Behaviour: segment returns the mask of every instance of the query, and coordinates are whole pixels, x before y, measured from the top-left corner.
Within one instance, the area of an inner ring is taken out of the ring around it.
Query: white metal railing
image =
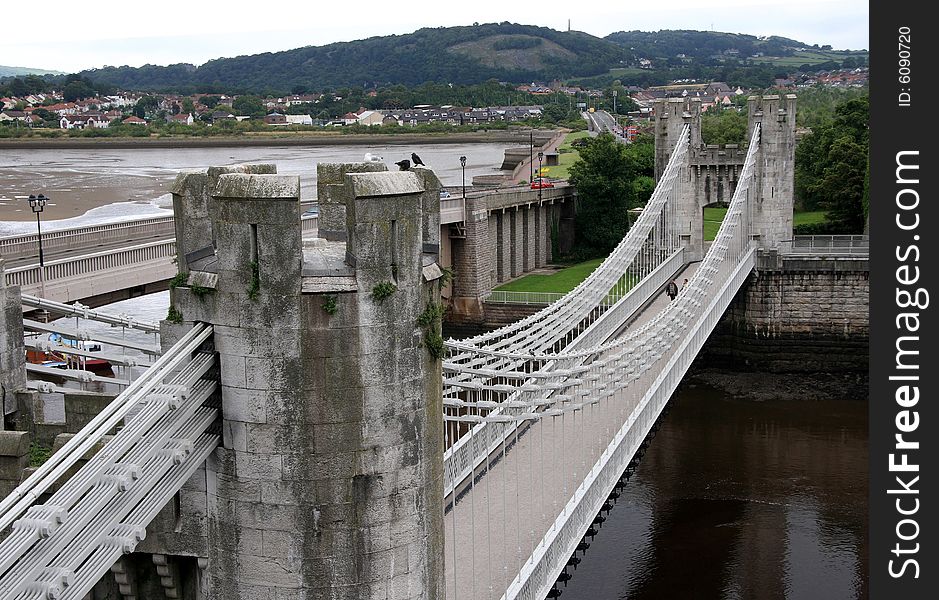
[[[492,420],[472,423],[462,419],[467,386],[473,387],[482,382],[497,380],[507,372],[525,373],[527,377],[542,370],[550,378],[560,354],[579,346],[571,345],[580,334],[591,329],[609,307],[625,297],[631,289],[669,260],[680,246],[680,239],[674,223],[672,197],[682,193],[688,153],[689,128],[685,126],[663,176],[642,213],[627,235],[606,260],[572,291],[532,316],[492,332],[464,340],[446,342],[448,355],[444,365],[445,461],[445,488],[448,493],[459,488],[462,480],[484,458],[496,440],[492,438],[493,432],[484,432]],[[487,392],[487,411],[495,418],[508,408],[499,405],[514,402],[514,390],[501,389]],[[505,435],[515,427],[499,426],[499,435]],[[474,439],[473,444],[464,439],[467,435]],[[608,320],[608,327],[616,326]]]
[[[498,290],[492,290],[484,297],[484,301],[488,303],[510,303],[532,305],[548,305],[558,300],[563,297],[566,293],[550,292],[532,292],[520,291]]]
[[[440,200],[440,209],[441,225],[445,224],[461,222],[465,220],[465,203],[463,198],[453,198]]]
[[[790,240],[784,241],[783,254],[821,255],[831,254],[838,255],[869,255],[869,236],[865,235],[807,235],[805,236],[795,236]]]
[[[90,308],[79,303],[67,304],[41,298],[27,294],[22,294],[22,305],[39,309],[43,309],[53,313],[65,316],[75,316],[87,320],[97,321],[113,325],[131,328],[153,333],[160,333],[159,324],[145,321],[140,321],[128,315],[115,315]]]
[[[101,272],[106,272],[115,268],[132,266],[160,259],[171,259],[176,257],[176,248],[174,240],[163,240],[140,245],[50,261],[45,264],[45,280],[47,284],[59,279],[85,277]],[[7,285],[15,285],[23,287],[40,285],[40,268],[37,264],[7,269],[5,273]]]
[[[151,238],[161,236],[172,237],[175,233],[173,216],[139,219],[135,220],[47,231],[42,236],[44,252],[66,249],[70,250],[122,240],[129,241],[143,237]],[[38,251],[38,234],[33,234],[22,235],[0,238],[0,252],[6,260],[36,255]]]

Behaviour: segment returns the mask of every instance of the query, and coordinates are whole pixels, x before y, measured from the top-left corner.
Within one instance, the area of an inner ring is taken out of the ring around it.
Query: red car
[[[530,185],[530,188],[533,189],[554,188],[554,183],[549,180],[539,177],[533,180]]]

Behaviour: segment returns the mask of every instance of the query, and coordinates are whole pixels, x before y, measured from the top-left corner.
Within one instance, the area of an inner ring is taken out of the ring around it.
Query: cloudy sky
[[[571,28],[601,37],[620,30],[698,29],[762,35],[780,35],[812,44],[830,44],[837,49],[868,49],[868,0],[722,0],[716,3],[697,0],[599,0],[583,3],[569,1],[506,2],[502,0],[473,0],[469,2],[447,2],[359,0],[355,2],[284,0],[269,3],[226,0],[219,2],[148,3],[135,2],[103,3],[82,6],[71,0],[42,1],[41,19],[22,21],[23,27],[7,25],[0,40],[0,64],[71,72],[101,66],[186,63],[199,64],[214,58],[236,56],[385,35],[409,33],[421,27],[451,26],[504,21],[566,29],[570,18]],[[36,15],[24,5],[14,13]]]

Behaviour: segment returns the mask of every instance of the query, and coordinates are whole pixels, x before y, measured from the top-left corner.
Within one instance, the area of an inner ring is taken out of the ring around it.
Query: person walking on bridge
[[[678,286],[674,280],[668,283],[666,287],[666,292],[670,298],[670,300],[674,300],[678,293]]]

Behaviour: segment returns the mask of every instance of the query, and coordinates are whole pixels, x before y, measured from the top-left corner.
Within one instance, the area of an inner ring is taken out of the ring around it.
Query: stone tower
[[[680,134],[684,125],[688,123],[691,127],[689,142],[692,148],[699,148],[702,143],[700,123],[701,107],[701,102],[699,98],[670,98],[655,100],[655,178],[657,182],[663,173],[673,150],[679,139]]]
[[[706,145],[702,143],[700,100],[696,98],[671,98],[656,101],[655,142],[656,180],[661,178],[683,126],[689,123],[691,131],[687,171],[682,173],[678,182],[677,202],[672,211],[673,224],[685,247],[687,260],[700,260],[704,253],[702,208],[715,204],[726,205],[731,201],[744,165],[747,151],[733,143],[725,146]],[[748,102],[748,140],[756,123],[761,123],[761,138],[754,178],[750,188],[751,233],[759,248],[773,248],[792,237],[793,186],[796,96],[788,95],[782,98],[775,96],[749,97]]]
[[[331,229],[330,237],[347,240],[301,239],[298,178],[270,174],[218,173],[211,187],[211,229],[216,250],[190,253],[187,281],[173,290],[172,305],[184,322],[212,322],[220,365],[223,444],[206,464],[203,596],[207,598],[387,599],[433,599],[443,597],[441,345],[438,316],[440,272],[434,255],[423,252],[435,234],[424,232],[428,210],[439,210],[428,196],[438,197],[432,172],[363,172],[331,164],[320,169],[320,184],[331,186],[330,199],[344,208],[345,230]],[[189,175],[193,190],[209,183],[205,175]],[[185,204],[186,184],[174,191]]]
[[[761,140],[755,179],[752,188],[758,193],[750,195],[751,233],[759,247],[766,249],[777,248],[784,241],[792,238],[795,134],[796,114],[796,95],[788,94],[781,97],[776,95],[752,96],[748,99],[748,136],[752,134],[755,123],[761,123]]]

